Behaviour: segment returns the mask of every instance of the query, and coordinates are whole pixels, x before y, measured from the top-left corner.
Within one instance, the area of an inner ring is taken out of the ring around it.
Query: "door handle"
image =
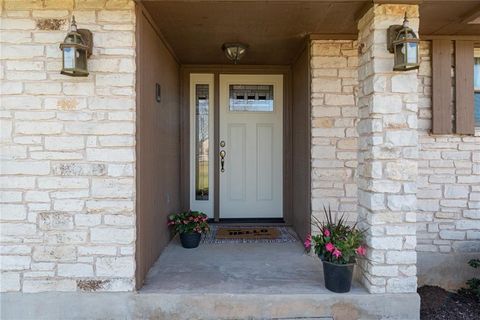
[[[220,151],[221,168],[221,170],[222,174],[225,171],[224,166],[225,158],[226,154],[227,153],[223,150]]]

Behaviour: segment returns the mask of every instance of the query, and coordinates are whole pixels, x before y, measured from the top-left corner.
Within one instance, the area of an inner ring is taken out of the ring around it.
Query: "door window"
[[[274,105],[273,90],[273,85],[245,85],[235,84],[229,86],[229,110],[236,112],[273,112]]]

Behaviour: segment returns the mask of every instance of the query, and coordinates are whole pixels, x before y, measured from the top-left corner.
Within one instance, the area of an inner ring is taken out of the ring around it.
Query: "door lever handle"
[[[225,158],[226,154],[227,153],[223,150],[220,151],[221,172],[223,173],[225,171],[224,166]]]

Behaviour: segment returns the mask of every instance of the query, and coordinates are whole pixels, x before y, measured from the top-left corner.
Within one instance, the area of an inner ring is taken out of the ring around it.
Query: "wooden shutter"
[[[438,39],[432,41],[432,87],[433,91],[432,104],[432,115],[433,119],[432,124],[432,132],[435,134],[449,134],[453,133],[453,128],[452,117],[453,113],[452,106],[452,91],[451,68],[451,40]]]
[[[454,40],[455,92],[455,101],[453,104],[452,89],[452,39],[436,39],[432,41],[432,86],[433,92],[432,101],[433,105],[432,110],[432,133],[437,134],[474,134],[475,130],[474,115],[474,63],[473,58],[474,42],[465,40]],[[455,114],[455,123],[451,120]]]
[[[455,41],[455,93],[456,101],[455,105],[456,109],[455,114],[456,133],[461,134],[474,134],[475,130],[474,115],[474,58],[473,60],[474,45],[473,41]]]

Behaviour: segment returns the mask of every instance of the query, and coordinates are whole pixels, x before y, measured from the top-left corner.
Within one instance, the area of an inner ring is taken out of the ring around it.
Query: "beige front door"
[[[219,123],[220,177],[219,196],[220,218],[283,218],[283,75],[220,75],[220,116]]]

